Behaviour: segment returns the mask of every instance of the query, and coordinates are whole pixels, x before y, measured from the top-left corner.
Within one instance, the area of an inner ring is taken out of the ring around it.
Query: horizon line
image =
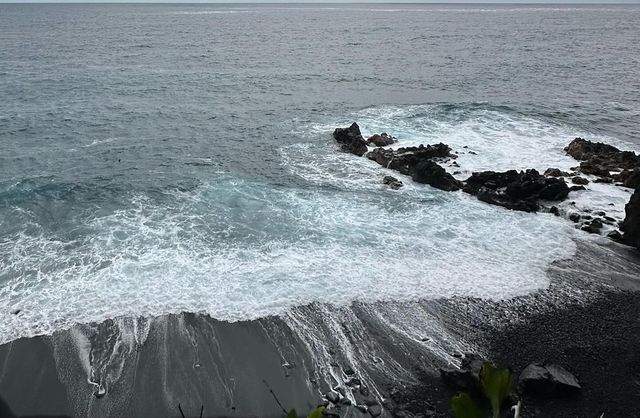
[[[605,5],[609,6],[614,5],[632,5],[636,4],[640,5],[640,0],[606,1],[573,0],[555,1],[535,0],[519,1],[515,0],[497,1],[479,1],[457,0],[446,1],[438,0],[433,1],[427,0],[403,0],[399,1],[379,0],[351,0],[347,1],[317,0],[278,0],[260,1],[240,0],[236,1],[230,0],[191,0],[187,1],[171,0],[111,0],[109,1],[79,0],[0,0],[0,4],[165,4],[186,5],[209,4],[254,4],[258,5],[281,4],[338,4],[342,5],[353,4],[392,4],[396,5],[409,4],[422,4],[445,5],[457,4],[462,5]]]

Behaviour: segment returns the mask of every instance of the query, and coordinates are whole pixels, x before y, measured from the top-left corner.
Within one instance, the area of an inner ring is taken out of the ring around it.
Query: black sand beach
[[[355,303],[348,308],[314,304],[296,309],[287,318],[273,317],[253,321],[230,323],[213,320],[208,316],[188,313],[137,321],[118,319],[100,324],[80,326],[48,336],[18,340],[0,347],[0,394],[17,415],[44,415],[139,417],[180,416],[179,403],[186,416],[198,416],[202,407],[205,416],[283,416],[282,408],[307,411],[324,401],[323,396],[332,388],[353,394],[346,396],[360,405],[368,405],[374,416],[380,404],[382,416],[450,416],[450,397],[455,393],[441,382],[437,369],[458,364],[461,352],[474,352],[518,373],[528,364],[535,361],[557,362],[575,375],[584,389],[579,396],[557,400],[523,398],[522,417],[589,417],[593,416],[638,417],[640,370],[640,292],[640,259],[636,251],[607,241],[588,247],[581,245],[573,259],[556,263],[549,269],[550,287],[533,295],[495,302],[465,298],[407,303]],[[345,402],[338,408],[330,404],[326,413],[344,416],[365,416],[358,408]],[[583,267],[591,256],[609,262],[597,271]],[[103,386],[100,390],[90,380]]]

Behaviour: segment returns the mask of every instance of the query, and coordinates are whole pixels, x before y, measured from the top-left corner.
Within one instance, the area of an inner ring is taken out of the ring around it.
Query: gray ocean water
[[[575,240],[592,240],[553,216],[516,213],[484,205],[460,193],[447,193],[411,183],[397,193],[380,184],[384,171],[372,162],[339,152],[329,135],[333,128],[357,120],[366,134],[385,131],[398,136],[400,146],[444,141],[460,152],[461,176],[478,169],[569,167],[576,164],[561,150],[575,135],[637,150],[640,145],[640,5],[521,6],[500,5],[0,5],[0,11],[0,341],[50,332],[81,322],[98,321],[120,315],[140,316],[185,311],[205,312],[218,319],[239,320],[281,313],[293,306],[316,301],[346,304],[356,300],[407,300],[457,295],[500,298],[529,292],[549,284],[544,272],[551,262],[572,256]],[[605,185],[584,196],[614,203],[619,215],[629,194]]]

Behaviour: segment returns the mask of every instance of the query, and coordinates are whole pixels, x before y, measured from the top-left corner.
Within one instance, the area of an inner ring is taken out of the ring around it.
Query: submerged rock
[[[559,201],[566,199],[570,190],[564,179],[540,175],[538,171],[532,169],[524,171],[511,170],[504,172],[497,172],[489,171],[474,173],[466,181],[463,191],[476,196],[482,201],[510,209],[531,212],[540,210],[540,200]]]
[[[383,179],[383,184],[387,185],[392,189],[396,190],[402,187],[403,187],[403,182],[392,176],[385,176]]]
[[[597,218],[585,223],[581,228],[581,230],[591,233],[599,234],[601,231],[603,227],[603,223]]]
[[[398,140],[391,136],[386,133],[382,133],[380,134],[375,134],[367,139],[367,144],[376,146],[381,147],[391,145]]]
[[[625,218],[620,228],[623,232],[623,238],[625,242],[640,249],[640,188],[637,188],[626,205],[625,208]]]
[[[430,186],[447,191],[455,191],[462,188],[462,183],[454,178],[451,174],[447,173],[446,170],[432,160],[425,160],[418,163],[413,174],[412,179],[419,183],[429,184]]]
[[[581,387],[576,378],[561,366],[554,364],[534,363],[529,365],[524,369],[519,378],[519,388],[522,393],[529,395],[544,397],[561,397],[574,394],[580,391]]]
[[[333,133],[333,137],[338,143],[342,144],[342,150],[360,156],[364,155],[368,150],[364,138],[363,138],[358,125],[354,122],[352,125],[346,128],[336,128]]]

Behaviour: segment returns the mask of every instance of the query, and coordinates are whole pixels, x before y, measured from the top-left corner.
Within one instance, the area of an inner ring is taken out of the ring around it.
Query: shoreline
[[[20,339],[0,346],[0,393],[15,413],[23,415],[116,416],[179,416],[178,402],[188,416],[197,416],[204,406],[204,416],[282,416],[282,407],[306,412],[321,402],[331,390],[349,392],[338,408],[330,404],[326,413],[353,417],[372,416],[380,406],[381,416],[449,416],[449,399],[454,393],[441,382],[438,369],[459,364],[459,354],[472,351],[518,373],[528,362],[545,360],[564,364],[584,385],[582,396],[557,403],[523,398],[523,417],[536,416],[536,410],[549,417],[582,414],[600,407],[612,416],[628,416],[640,402],[632,383],[609,384],[614,376],[629,376],[640,357],[633,353],[640,341],[640,259],[636,252],[615,243],[580,243],[573,258],[554,263],[549,269],[550,287],[532,294],[499,301],[464,298],[402,302],[354,303],[346,308],[317,304],[297,308],[285,316],[231,323],[196,314],[167,315],[146,320],[119,319],[76,327],[47,336]],[[587,261],[596,256],[616,272],[604,275]],[[354,404],[369,407],[372,414],[363,414]],[[596,327],[603,319],[611,328]]]

